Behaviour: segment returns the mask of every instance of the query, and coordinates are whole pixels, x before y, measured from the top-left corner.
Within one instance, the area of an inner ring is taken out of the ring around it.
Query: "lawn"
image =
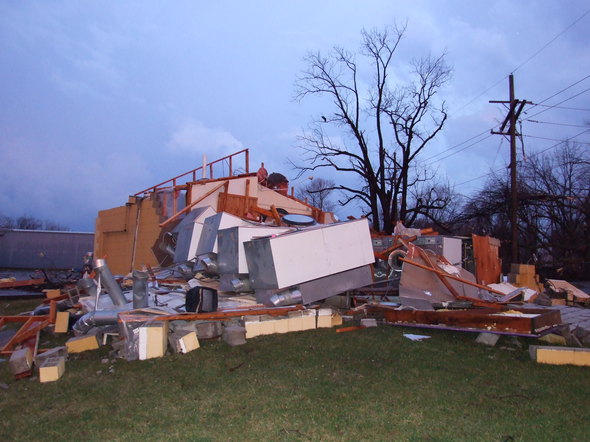
[[[492,348],[474,343],[475,334],[381,326],[347,333],[337,333],[331,329],[258,337],[239,347],[231,347],[221,342],[203,342],[201,348],[187,355],[172,355],[156,360],[129,362],[121,360],[102,362],[108,355],[109,347],[70,357],[63,378],[54,383],[41,384],[35,379],[14,381],[5,362],[0,365],[0,380],[7,388],[0,388],[0,432],[5,440],[313,440],[587,440],[590,417],[590,385],[588,368],[540,365],[530,360],[526,349],[531,341],[502,337],[497,347]],[[403,332],[427,334],[432,338],[416,343],[403,337]]]

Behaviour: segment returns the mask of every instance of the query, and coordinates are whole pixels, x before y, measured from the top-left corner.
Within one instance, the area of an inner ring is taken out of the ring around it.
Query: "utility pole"
[[[515,99],[514,84],[513,74],[509,74],[509,101],[490,101],[490,103],[500,103],[509,105],[509,110],[501,126],[499,131],[491,131],[492,134],[501,135],[510,137],[510,148],[511,196],[510,214],[511,230],[511,255],[512,263],[519,263],[519,251],[518,240],[519,236],[518,225],[518,206],[517,169],[517,160],[516,137],[520,135],[516,130],[516,124],[521,113],[525,105],[531,103],[524,100],[519,100]],[[507,130],[506,125],[510,125]]]

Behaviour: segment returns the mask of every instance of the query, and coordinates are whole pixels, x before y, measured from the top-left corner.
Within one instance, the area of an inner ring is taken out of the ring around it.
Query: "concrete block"
[[[363,327],[369,328],[370,327],[378,327],[377,320],[373,318],[363,318],[362,320],[361,318],[360,325]]]
[[[476,339],[477,343],[486,345],[491,346],[495,346],[500,338],[500,335],[491,333],[487,333],[483,332],[485,333],[479,333],[479,334]]]
[[[165,355],[167,347],[168,335],[168,324],[164,321],[160,321],[139,327],[139,359],[142,360],[161,357]]]
[[[200,344],[198,340],[196,332],[191,331],[189,332],[180,332],[170,333],[168,338],[171,346],[175,352],[185,354],[199,348]]]
[[[69,312],[65,311],[67,312],[57,312],[56,314],[56,318],[55,327],[54,329],[55,333],[67,333],[69,328],[69,322],[70,316]]]
[[[33,359],[31,351],[28,347],[27,347],[14,351],[13,351],[9,360],[9,366],[11,371],[13,375],[17,375],[31,370],[33,365]]]
[[[43,364],[39,368],[39,379],[41,383],[57,381],[62,376],[65,371],[65,356],[53,356],[44,360]]]
[[[214,321],[204,322],[196,324],[196,331],[198,339],[212,339],[220,337],[222,333],[222,326],[220,322]]]
[[[74,337],[70,338],[66,343],[68,353],[79,353],[85,351],[92,350],[100,348],[99,347],[98,339],[96,335],[83,335],[85,336]]]
[[[230,345],[235,346],[242,345],[246,343],[246,330],[244,327],[236,326],[231,326],[229,327],[225,327],[223,331],[223,341]]]
[[[63,356],[66,360],[68,354],[66,346],[58,346],[60,347],[55,347],[46,351],[42,353],[38,353],[35,357],[34,360],[36,366],[39,367],[43,364],[46,359]]]

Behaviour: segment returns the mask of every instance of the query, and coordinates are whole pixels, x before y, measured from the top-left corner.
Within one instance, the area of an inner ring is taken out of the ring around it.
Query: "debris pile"
[[[580,347],[590,344],[590,310],[586,309],[590,296],[566,281],[546,280],[544,288],[533,265],[512,264],[508,277],[502,278],[497,239],[474,235],[470,238],[441,236],[431,229],[409,229],[398,223],[392,236],[371,232],[366,218],[337,222],[334,216],[289,195],[286,177],[260,169],[256,175],[248,172],[247,162],[245,174],[197,179],[195,170],[135,194],[125,206],[100,212],[97,221],[95,256],[109,256],[105,258],[84,257],[84,274],[75,283],[45,290],[43,304],[28,315],[0,316],[2,334],[0,353],[10,355],[9,366],[16,378],[30,376],[36,366],[41,383],[55,381],[65,374],[67,356],[107,346],[112,349],[108,358],[121,358],[130,361],[164,357],[169,352],[185,354],[199,349],[204,341],[219,340],[236,347],[260,336],[334,327],[340,332],[359,330],[383,323],[405,327],[443,329],[479,333],[477,342],[493,346],[501,335],[563,340],[564,344]],[[69,337],[61,347],[39,348],[40,332]],[[587,361],[586,351],[561,352],[558,360]],[[550,349],[540,347],[532,351],[540,363],[552,359],[544,353]],[[0,287],[17,287],[20,282],[4,277]],[[181,186],[177,180],[186,175],[193,178]],[[422,340],[428,336],[406,334],[409,339]],[[223,159],[232,164],[233,155]],[[25,284],[41,284],[32,279]]]

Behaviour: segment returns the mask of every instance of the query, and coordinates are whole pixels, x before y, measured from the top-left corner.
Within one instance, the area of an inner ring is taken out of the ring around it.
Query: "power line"
[[[512,72],[513,73],[515,72],[534,58],[545,49],[558,38],[566,32],[586,16],[590,13],[590,9],[585,12],[573,22],[560,32],[554,37],[533,54],[524,61],[517,66]],[[505,80],[506,76],[504,76],[495,83],[489,87],[469,101],[453,112],[453,116],[454,115],[472,103]],[[583,79],[579,81],[583,81]]]
[[[477,144],[478,144],[492,136],[492,134],[488,134],[485,138],[478,140],[473,143],[466,146],[461,149],[460,149],[445,156],[430,163],[427,163],[427,165],[435,162],[439,162],[450,157],[459,153]]]
[[[558,103],[554,105],[548,105],[546,109],[540,111],[534,114],[529,116],[529,118],[532,118],[549,110],[561,104],[577,97],[589,91],[590,91],[590,87],[566,99],[561,101]]]
[[[442,151],[424,160],[427,163],[431,162],[433,159],[466,143],[485,134],[489,133],[490,129],[486,129],[480,133],[469,138]],[[477,143],[474,143],[467,147],[469,147]],[[484,140],[480,140],[478,141],[482,141]]]
[[[590,78],[590,75],[587,75],[587,76],[577,81],[563,89],[546,98],[540,102],[536,104],[533,105],[533,108],[542,104],[569,89],[587,79]]]
[[[534,106],[539,106],[549,108],[562,109],[567,110],[586,111],[590,112],[590,108],[584,108],[566,107],[554,105],[546,105],[538,104]]]
[[[549,122],[545,121],[541,121],[529,119],[525,119],[524,121],[535,123],[543,124],[554,125],[569,127],[574,127],[581,128],[586,127],[588,126],[582,125],[578,125],[563,123]]]
[[[573,136],[566,139],[560,141],[538,152],[532,153],[534,154],[529,155],[529,158],[542,154],[564,143],[572,140],[583,134],[590,132],[590,129],[587,129]],[[500,171],[501,169],[496,169],[487,173],[460,183],[455,185],[460,186],[480,179]]]
[[[590,13],[590,9],[585,12],[573,22],[544,45],[532,55],[513,70],[512,73],[515,73],[519,69],[530,61],[534,58],[545,49],[558,38],[571,28],[586,16]]]
[[[486,89],[478,95],[453,112],[453,115],[457,114],[460,111],[471,104],[479,98],[486,94],[489,91],[505,80],[507,77],[506,75],[499,80],[491,86]]]
[[[551,141],[553,141],[562,142],[563,140],[551,138],[536,136],[530,135],[526,135],[524,134],[520,136],[529,138],[546,140]],[[581,144],[590,144],[590,143],[581,141],[577,141]],[[581,127],[587,127],[585,126],[578,126]]]

